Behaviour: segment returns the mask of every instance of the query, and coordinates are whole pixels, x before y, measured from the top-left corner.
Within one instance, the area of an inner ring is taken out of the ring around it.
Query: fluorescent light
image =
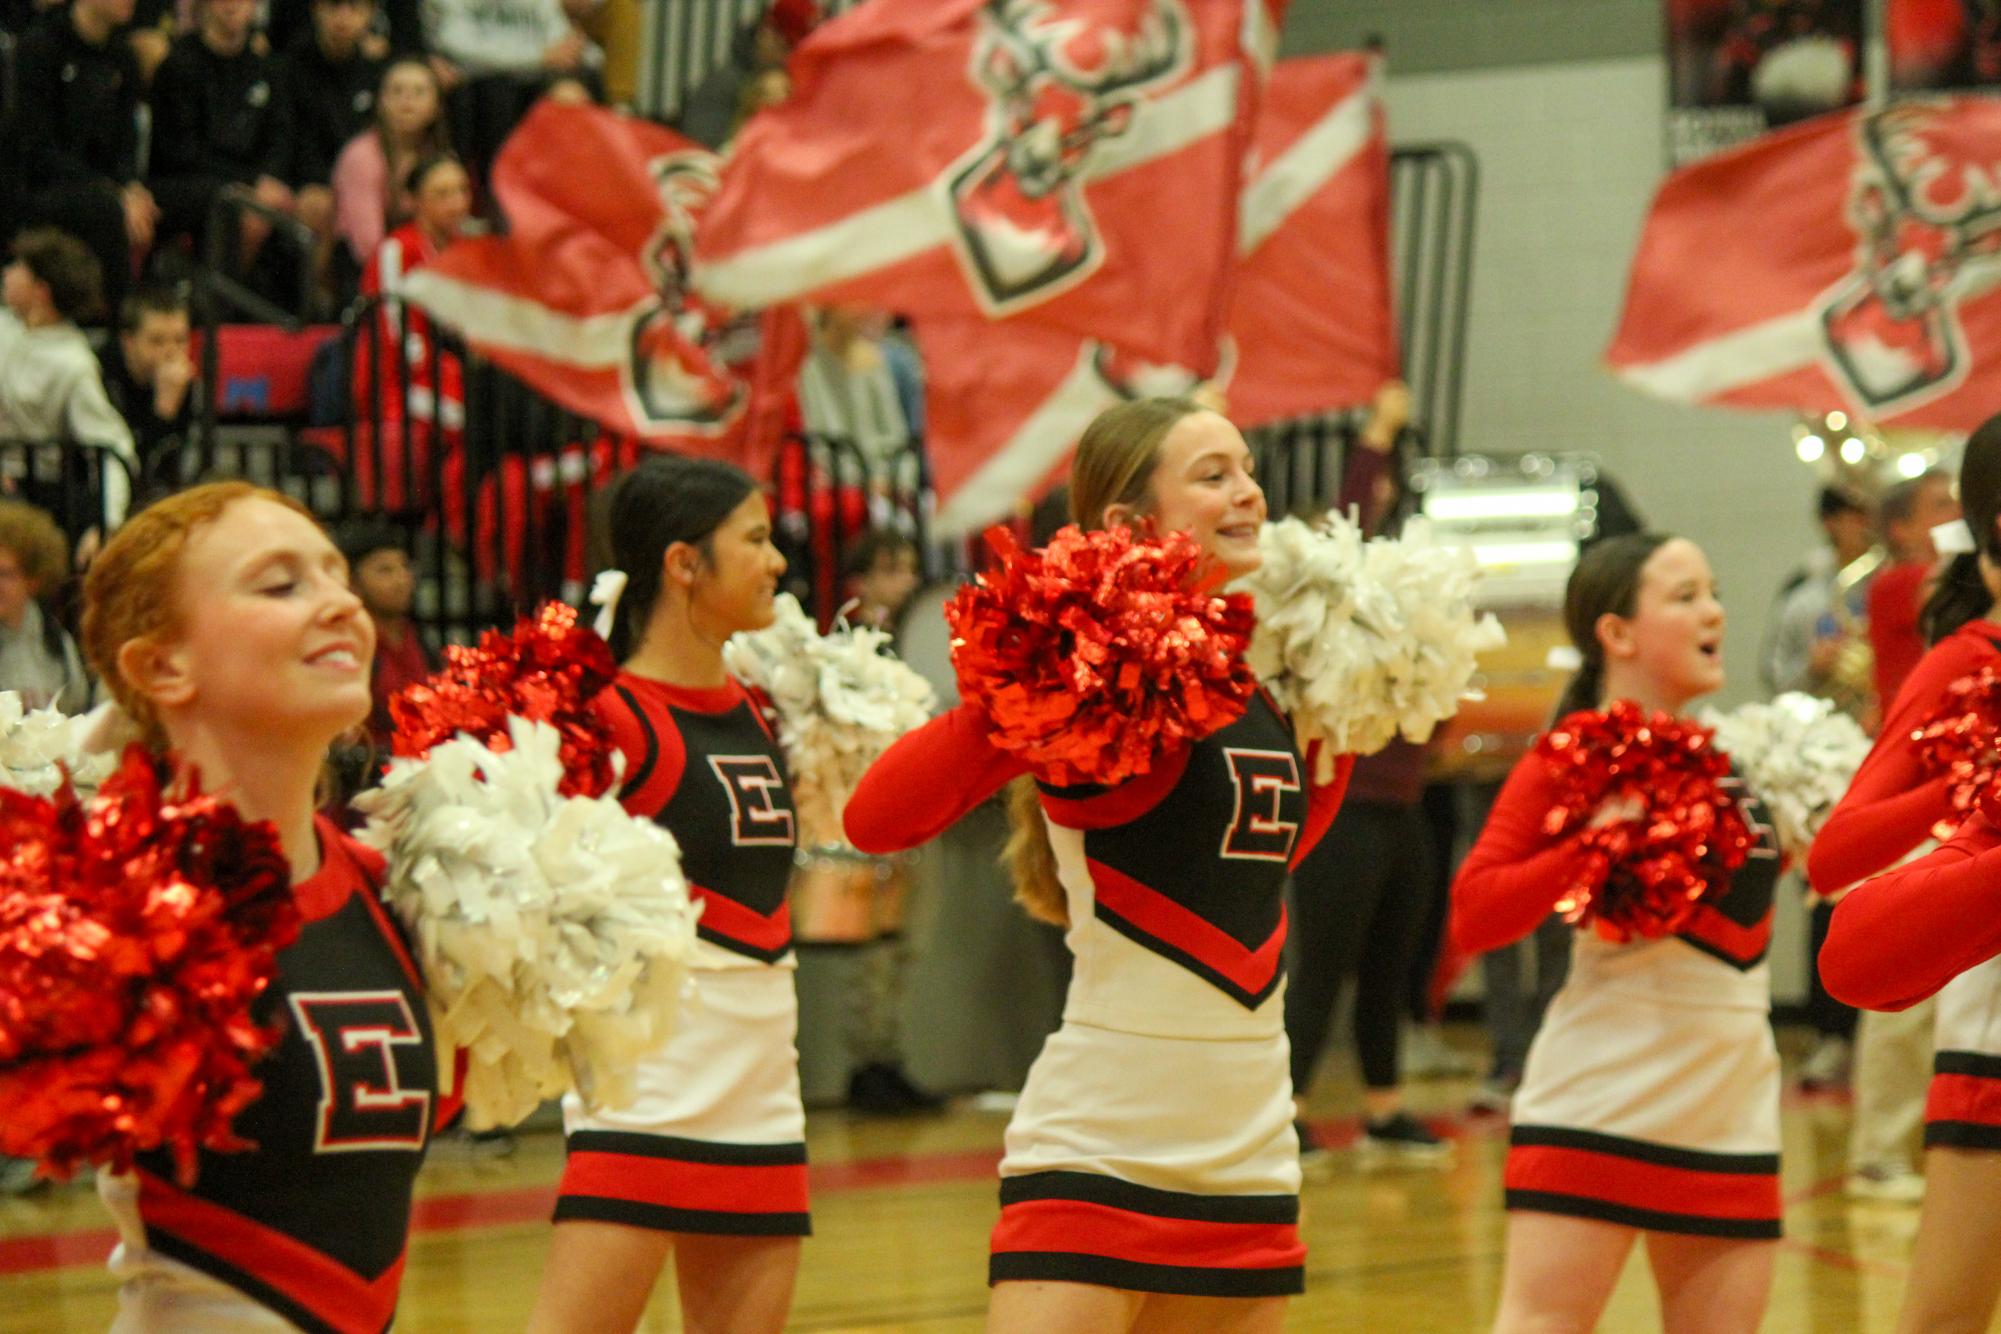
[[[1567,541],[1528,541],[1521,542],[1486,544],[1474,544],[1472,549],[1480,566],[1514,566],[1540,564],[1566,563],[1575,559],[1577,552],[1576,543]]]
[[[1796,445],[1796,452],[1801,461],[1810,464],[1818,461],[1825,454],[1825,443],[1819,435],[1810,434],[1803,437]]]
[[[1827,414],[1826,424],[1829,429],[1837,431],[1845,430],[1848,424],[1848,419],[1845,413],[1838,411],[1833,411]]]
[[[1861,439],[1857,437],[1850,437],[1842,442],[1839,452],[1842,460],[1846,463],[1853,465],[1861,463],[1866,453],[1866,447]]]
[[[1578,507],[1578,493],[1573,489],[1485,489],[1427,495],[1423,508],[1425,515],[1440,520],[1453,520],[1513,517],[1554,517],[1571,515]]]
[[[1926,471],[1927,463],[1923,455],[1915,452],[1908,452],[1899,456],[1896,465],[1898,473],[1905,478],[1916,478]]]

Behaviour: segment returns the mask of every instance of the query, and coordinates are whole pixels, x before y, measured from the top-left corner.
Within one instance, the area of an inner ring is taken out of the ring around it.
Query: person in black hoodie
[[[52,225],[80,238],[100,262],[106,299],[114,309],[129,284],[134,261],[150,248],[159,213],[152,195],[138,177],[136,116],[141,80],[130,46],[114,34],[133,17],[134,0],[73,0],[67,9],[48,13],[30,27],[17,48],[14,109],[0,138],[0,184],[10,177],[14,187],[0,190],[1,232],[28,225]]]
[[[155,77],[152,94],[153,118],[151,186],[161,205],[161,235],[204,237],[209,211],[221,189],[232,183],[249,187],[259,203],[287,214],[296,214],[299,202],[286,182],[291,151],[277,103],[273,63],[253,34],[256,0],[200,0],[196,32],[177,40]],[[248,263],[269,233],[269,225],[253,214],[242,216],[243,262]]]

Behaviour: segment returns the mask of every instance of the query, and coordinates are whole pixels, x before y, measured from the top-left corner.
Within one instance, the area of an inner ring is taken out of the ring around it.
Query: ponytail
[[[1035,779],[1026,776],[1013,780],[1005,790],[1005,806],[1010,834],[1002,856],[1015,885],[1015,899],[1034,919],[1061,927],[1069,927],[1067,896],[1061,883]]]
[[[1561,694],[1551,720],[1552,724],[1575,712],[1598,708],[1603,691],[1604,669],[1602,650],[1597,648],[1594,637],[1592,649],[1584,652],[1584,661],[1572,677]]]
[[[1935,644],[1969,623],[1985,616],[1994,605],[1995,597],[1982,577],[1979,552],[1965,552],[1954,555],[1940,573],[1919,614],[1919,628],[1927,645]]]

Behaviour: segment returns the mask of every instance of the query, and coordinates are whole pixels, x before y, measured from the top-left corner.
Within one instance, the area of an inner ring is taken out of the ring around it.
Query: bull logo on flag
[[[641,259],[659,297],[659,307],[635,322],[631,340],[630,380],[637,414],[651,426],[713,431],[729,425],[744,404],[744,384],[690,369],[730,365],[740,326],[747,324],[754,338],[756,317],[729,319],[701,302],[690,290],[689,278],[695,222],[719,185],[715,156],[703,149],[669,153],[648,163],[662,212]],[[692,347],[702,355],[691,359],[686,352]]]
[[[1820,318],[1831,359],[1860,401],[1879,411],[1958,382],[1964,376],[1968,353],[1958,308],[1969,263],[2001,256],[2001,158],[1974,163],[1933,132],[1948,103],[1910,102],[1857,121],[1859,161],[1852,180],[1848,219],[1857,236],[1858,271],[1833,293]]]
[[[1088,277],[1103,260],[1104,246],[1083,191],[1083,174],[1095,149],[1128,131],[1148,90],[1182,77],[1193,61],[1194,41],[1182,0],[1154,0],[1130,27],[1090,16],[1048,0],[989,0],[972,54],[970,77],[988,99],[988,135],[949,176],[947,190],[960,250],[971,277],[974,295],[990,315],[1002,315],[1046,298]]]

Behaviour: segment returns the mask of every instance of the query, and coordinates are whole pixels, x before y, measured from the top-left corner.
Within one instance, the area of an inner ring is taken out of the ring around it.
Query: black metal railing
[[[1449,457],[1458,454],[1479,178],[1478,159],[1468,147],[1455,141],[1398,146],[1391,154],[1391,238],[1393,297],[1404,377],[1413,389],[1414,420],[1424,430],[1429,451]]]

